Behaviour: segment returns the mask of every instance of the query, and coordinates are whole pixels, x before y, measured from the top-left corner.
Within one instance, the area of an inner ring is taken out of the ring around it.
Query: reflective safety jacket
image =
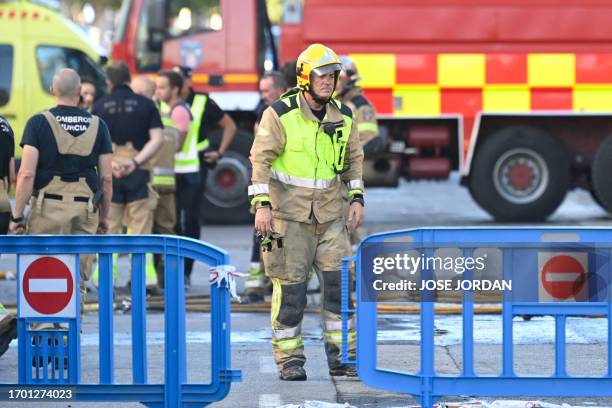
[[[370,141],[379,135],[379,131],[376,118],[376,112],[373,106],[367,98],[363,95],[363,91],[361,87],[355,87],[345,94],[341,100],[344,103],[351,108],[357,121],[357,128],[362,146],[364,146]]]
[[[199,141],[200,130],[208,98],[208,94],[195,94],[191,107],[191,111],[193,116],[193,120],[192,124],[190,128],[188,137],[192,137],[197,141],[196,145],[198,153],[204,150],[209,146],[209,141],[207,138]]]
[[[313,222],[312,215],[320,223],[329,222],[343,216],[342,211],[342,193],[341,182],[347,182],[349,198],[356,194],[363,194],[362,172],[363,152],[350,108],[335,99],[326,104],[326,113],[322,123],[315,117],[301,92],[294,90],[287,93],[265,111],[257,131],[251,151],[251,160],[253,169],[252,184],[249,188],[249,195],[253,197],[252,201],[253,206],[263,201],[270,201],[274,217],[301,222]]]
[[[157,191],[166,191],[170,192],[175,190],[175,154],[178,146],[179,134],[180,133],[171,117],[171,108],[163,102],[160,107],[160,113],[164,127],[163,132],[163,139],[162,146],[152,159],[153,173],[153,185]]]
[[[175,154],[175,173],[196,173],[200,171],[200,164],[198,154],[197,142],[198,132],[193,129],[197,126],[199,130],[199,121],[197,125],[193,119],[192,111],[188,104],[181,102],[184,107],[188,109],[192,119],[183,145],[180,151]]]

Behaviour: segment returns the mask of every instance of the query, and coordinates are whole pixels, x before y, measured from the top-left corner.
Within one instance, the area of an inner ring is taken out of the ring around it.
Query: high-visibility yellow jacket
[[[265,111],[259,126],[251,151],[251,160],[253,169],[252,184],[249,188],[249,195],[253,197],[252,204],[270,200],[274,217],[301,222],[312,222],[311,214],[322,224],[342,217],[342,182],[347,183],[349,197],[363,193],[362,171],[363,151],[350,108],[336,100],[330,101],[326,106],[326,114],[322,122],[315,117],[301,92],[293,90],[287,93]]]

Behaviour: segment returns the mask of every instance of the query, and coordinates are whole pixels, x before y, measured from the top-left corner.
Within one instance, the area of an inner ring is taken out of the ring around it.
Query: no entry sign
[[[587,278],[588,254],[584,253],[551,253],[543,254],[541,253],[539,257],[539,294],[540,301],[574,301],[578,298],[583,298],[582,294],[587,290]]]
[[[67,317],[71,318],[76,316],[76,293],[77,289],[75,275],[76,255],[55,255],[51,256],[31,255],[22,255],[18,267],[20,290],[19,317]]]

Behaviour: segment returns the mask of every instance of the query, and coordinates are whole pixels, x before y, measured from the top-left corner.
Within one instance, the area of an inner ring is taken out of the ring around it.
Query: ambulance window
[[[60,69],[66,68],[70,68],[76,71],[82,78],[94,82],[98,95],[105,91],[105,78],[102,71],[89,56],[79,50],[55,46],[38,46],[36,52],[37,61],[42,88],[48,93],[54,76]]]
[[[196,2],[189,0],[170,0],[169,23],[168,33],[170,37],[178,37],[198,32],[209,31],[218,31],[222,29],[223,25],[223,20],[221,14],[220,0],[208,0]]]
[[[13,47],[9,45],[0,45],[0,107],[8,104],[10,97],[12,80],[13,62]]]

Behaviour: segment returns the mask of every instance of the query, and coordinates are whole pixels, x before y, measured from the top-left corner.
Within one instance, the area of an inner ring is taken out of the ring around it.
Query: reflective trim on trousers
[[[301,331],[301,324],[297,326],[289,328],[281,329],[273,329],[273,339],[278,340],[293,338],[298,338]]]
[[[162,186],[174,186],[175,184],[175,179],[174,175],[170,176],[154,176],[153,179],[153,185]]]
[[[273,285],[273,292],[271,306],[271,324],[273,328],[280,312],[281,301],[282,291],[282,287],[279,279],[275,278],[270,278]]]
[[[157,166],[153,168],[153,175],[156,176],[174,176],[174,168],[162,167],[157,167]]]
[[[303,346],[303,345],[301,337],[295,337],[297,338],[278,340],[273,340],[272,343],[274,349],[279,350],[291,350],[304,347]]]
[[[325,320],[324,323],[325,331],[329,332],[334,331],[341,331],[342,329],[342,321],[332,320]],[[354,329],[355,324],[354,323],[354,319],[349,319],[347,323],[348,328],[349,330]]]
[[[332,332],[325,332],[324,334],[324,338],[326,342],[338,345],[342,345],[342,332],[340,331],[334,331]],[[348,343],[351,344],[355,343],[356,339],[356,333],[353,329],[353,331],[349,331],[348,336]]]

